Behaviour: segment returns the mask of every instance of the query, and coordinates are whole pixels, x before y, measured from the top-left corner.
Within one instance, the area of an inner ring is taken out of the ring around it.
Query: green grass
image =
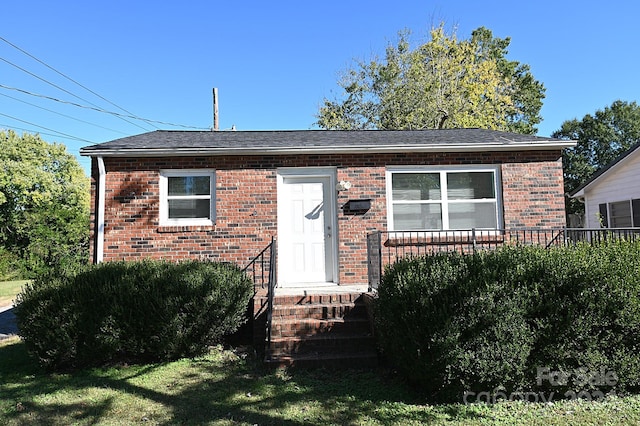
[[[29,281],[19,280],[17,281],[0,281],[0,307],[11,305],[15,298],[15,297],[20,291],[23,285]]]
[[[92,424],[109,425],[141,423],[145,424],[278,425],[390,425],[449,424],[477,425],[500,424],[506,425],[529,424],[571,425],[576,424],[638,424],[640,420],[640,397],[611,398],[602,403],[588,402],[561,402],[542,404],[511,402],[492,405],[478,404],[467,405],[457,404],[430,405],[423,402],[392,373],[386,370],[366,371],[349,370],[336,372],[324,370],[302,371],[267,371],[250,355],[218,348],[202,358],[145,366],[126,366],[87,370],[66,374],[44,372],[27,355],[24,345],[17,337],[0,343],[0,425],[40,424]]]

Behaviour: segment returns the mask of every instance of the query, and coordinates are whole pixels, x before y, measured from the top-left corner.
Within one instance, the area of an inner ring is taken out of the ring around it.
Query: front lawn
[[[17,337],[0,343],[0,424],[14,425],[29,424],[143,424],[289,425],[450,424],[478,425],[487,424],[550,424],[555,425],[590,424],[640,424],[640,397],[612,398],[602,403],[576,402],[560,402],[545,404],[510,402],[491,405],[480,404],[464,405],[460,404],[430,405],[425,403],[389,370],[363,371],[351,370],[335,372],[325,370],[285,372],[265,370],[250,354],[216,348],[202,358],[142,366],[125,366],[85,370],[69,374],[51,374],[43,372],[27,355],[23,344]]]
[[[16,296],[20,291],[23,285],[29,281],[19,280],[16,281],[0,281],[0,307],[8,306],[12,304]]]

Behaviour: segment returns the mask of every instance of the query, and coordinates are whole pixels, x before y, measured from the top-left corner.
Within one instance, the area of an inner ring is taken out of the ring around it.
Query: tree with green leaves
[[[395,129],[462,128],[478,127],[530,134],[536,134],[535,125],[541,121],[540,112],[545,89],[531,74],[529,66],[506,58],[510,39],[495,38],[490,30],[481,27],[473,31],[470,39],[460,41],[455,34],[447,34],[442,25],[431,30],[431,40],[412,49],[406,33],[401,33],[397,45],[388,46],[384,59],[358,63],[356,67],[348,70],[339,84],[344,91],[342,99],[334,100],[325,99],[319,110],[316,125],[326,129]]]
[[[569,193],[584,183],[595,173],[633,145],[640,142],[640,106],[635,102],[628,102],[616,100],[611,105],[596,111],[594,115],[587,114],[581,120],[573,119],[564,122],[559,130],[553,133],[553,137],[577,141],[577,146],[563,151],[563,164],[565,192]],[[570,199],[567,205],[567,213],[580,213],[584,211],[584,206],[575,200]]]
[[[39,136],[25,133],[20,136],[12,131],[0,131],[0,248],[19,258],[28,277],[54,267],[64,267],[88,261],[89,208],[89,180],[75,157],[67,151],[65,145],[48,143]]]

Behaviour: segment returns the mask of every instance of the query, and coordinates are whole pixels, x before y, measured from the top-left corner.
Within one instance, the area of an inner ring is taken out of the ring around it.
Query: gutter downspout
[[[98,190],[97,221],[97,228],[95,244],[95,254],[94,263],[100,263],[103,261],[104,253],[104,236],[105,214],[105,210],[106,172],[103,157],[98,155],[97,160],[99,173]]]

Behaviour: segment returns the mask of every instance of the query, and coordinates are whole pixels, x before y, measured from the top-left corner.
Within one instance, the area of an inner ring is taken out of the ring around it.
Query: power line
[[[94,95],[115,107],[128,114],[133,116],[134,114],[109,100],[104,97],[61,72],[36,57],[23,49],[10,42],[4,38],[0,36],[0,39],[14,48],[36,61],[70,81],[84,89]]]
[[[14,100],[43,110],[63,117],[83,123],[106,130],[124,135],[127,135],[127,133],[117,130],[106,127],[93,123],[84,120],[68,115],[40,106],[6,94],[0,92],[0,95]]]
[[[167,125],[175,127],[188,128],[202,130],[208,130],[200,127],[182,125],[143,118],[138,116],[118,105],[94,91],[70,77],[41,60],[30,53],[0,36],[0,40],[58,74],[68,80],[79,86],[90,93],[121,110],[128,114],[127,115],[106,111],[97,105],[58,86],[2,58],[0,59],[37,78],[83,101],[88,103],[94,107],[96,111],[108,113],[121,119],[146,131],[148,130],[126,120],[126,118],[143,121],[157,129],[159,128],[153,123]]]
[[[16,91],[32,96],[46,99],[57,102],[95,111],[116,116],[134,119],[146,122],[150,124],[153,123],[177,127],[200,130],[208,130],[201,127],[190,126],[155,120],[148,119],[140,117],[126,115],[117,112],[105,110],[101,108],[83,105],[76,103],[59,99],[45,95],[34,93],[29,91],[0,84],[0,88]]]
[[[188,126],[172,123],[147,119],[137,116],[92,90],[58,70],[21,48],[0,36],[0,40],[51,70],[97,97],[123,111],[127,113],[126,115],[104,109],[94,103],[79,96],[47,80],[4,58],[0,57],[0,60],[66,93],[93,106],[91,107],[71,102],[48,96],[38,94],[21,89],[14,88],[2,85],[0,87],[11,90],[15,90],[28,95],[43,98],[48,100],[67,104],[78,107],[112,115],[122,120],[143,130],[149,131],[141,126],[128,120],[129,119],[142,121],[156,128],[158,128],[154,123],[176,127],[204,130],[204,128],[192,126]],[[1,95],[49,112],[71,119],[121,134],[126,134],[126,133],[118,131],[63,114],[1,93]],[[54,132],[79,140],[90,142],[64,133],[49,129]],[[48,129],[42,126],[12,117],[9,117],[44,129]]]
[[[0,123],[0,131],[3,127],[8,130],[19,130],[24,132],[35,133],[42,135],[45,135],[55,137],[61,137],[68,138],[65,136],[61,136],[63,135],[54,130],[52,131],[56,133],[51,133],[43,132],[32,129],[23,128],[3,123]],[[74,137],[73,139],[79,140],[83,142],[94,143],[94,142]]]
[[[30,122],[2,113],[0,113],[0,116],[3,116],[23,123],[50,131],[57,133],[67,138],[89,143],[93,143],[91,141],[81,138],[72,135],[57,131],[53,129],[49,128]]]
[[[81,97],[76,95],[69,91],[37,75],[4,58],[0,57],[0,60],[40,80],[72,96],[90,104],[91,105],[97,108],[99,108],[97,105]],[[143,130],[147,131],[149,130],[135,123],[133,123],[123,118],[125,116],[118,116],[122,119],[128,123],[137,127]]]

